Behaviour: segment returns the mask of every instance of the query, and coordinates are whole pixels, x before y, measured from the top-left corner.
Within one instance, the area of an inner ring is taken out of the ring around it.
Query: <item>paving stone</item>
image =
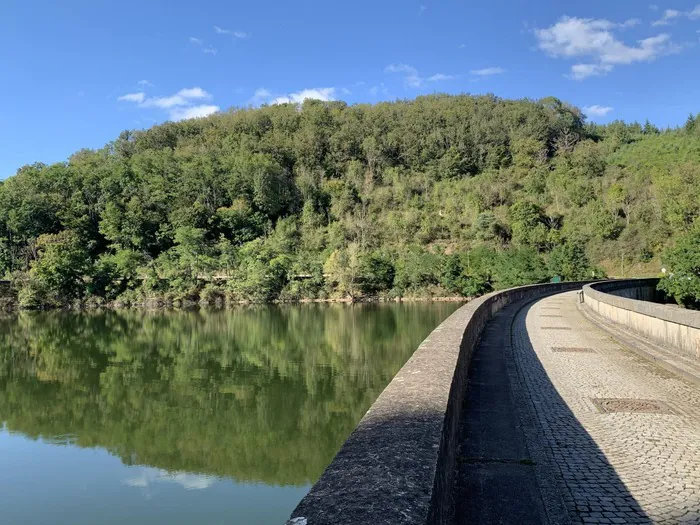
[[[655,366],[622,347],[583,317],[576,308],[576,294],[570,292],[541,300],[520,311],[513,319],[511,357],[515,361],[519,379],[525,393],[521,400],[535,410],[537,427],[547,451],[572,523],[600,523],[603,518],[609,523],[700,523],[700,423],[700,388]],[[626,408],[646,408],[647,412],[634,411],[605,413],[596,408],[595,399],[626,401],[615,406]],[[552,312],[554,297],[562,301],[557,307],[562,318],[561,325],[571,329],[550,331],[543,314]],[[553,352],[554,347],[593,348],[597,354]],[[649,410],[650,402],[656,402],[664,410]],[[637,399],[640,403],[626,403]]]

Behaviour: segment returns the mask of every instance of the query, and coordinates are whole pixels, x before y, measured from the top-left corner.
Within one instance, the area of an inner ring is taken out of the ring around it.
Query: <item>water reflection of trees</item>
[[[248,308],[217,312],[109,312],[79,315],[67,313],[26,313],[0,320],[0,417],[9,429],[33,438],[67,436],[81,447],[105,447],[128,464],[145,464],[167,469],[227,476],[243,481],[259,481],[275,484],[302,484],[315,481],[374,399],[422,340],[457,305],[447,304],[391,304],[383,305],[315,305]]]

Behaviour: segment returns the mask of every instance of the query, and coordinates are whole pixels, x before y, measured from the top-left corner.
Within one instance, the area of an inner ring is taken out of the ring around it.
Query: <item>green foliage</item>
[[[143,254],[132,250],[121,249],[113,253],[104,253],[95,264],[92,281],[89,287],[91,293],[109,300],[117,299],[122,294],[128,290],[135,290],[140,284],[138,277],[139,269],[144,262]]]
[[[319,101],[234,110],[202,119],[163,124],[144,131],[125,132],[101,150],[81,150],[64,163],[26,166],[0,186],[0,276],[12,275],[24,306],[62,306],[81,299],[98,302],[155,300],[221,302],[221,294],[233,301],[297,300],[306,298],[457,294],[472,296],[496,288],[546,280],[556,273],[569,278],[589,277],[594,266],[616,267],[621,254],[645,265],[645,273],[655,273],[659,255],[700,218],[700,128],[694,115],[682,129],[660,131],[651,124],[585,124],[580,110],[552,97],[539,100],[505,100],[492,96],[432,96],[371,106]],[[65,256],[51,251],[47,238],[71,247]]]
[[[682,305],[696,308],[700,307],[700,224],[696,224],[692,230],[679,238],[676,245],[665,252],[663,258],[666,268],[666,272],[659,285],[659,289],[664,291]]]
[[[578,281],[604,277],[599,269],[597,272],[591,265],[582,242],[568,241],[554,248],[550,254],[548,263],[551,274],[562,278],[567,281]]]
[[[539,283],[548,281],[551,275],[548,271],[547,267],[542,257],[535,249],[529,248],[517,248],[503,252],[496,257],[493,271],[495,288],[500,289],[510,288],[527,284]]]
[[[58,306],[82,297],[86,289],[85,275],[88,269],[88,254],[81,240],[76,233],[70,230],[65,230],[57,234],[45,234],[38,237],[36,245],[37,259],[32,262],[28,277],[20,291],[19,299],[22,306],[30,308],[36,308],[44,306]]]
[[[235,271],[228,284],[229,290],[237,300],[261,302],[270,301],[278,297],[288,280],[288,270],[292,264],[289,255],[276,253],[259,238],[243,246],[239,253],[241,263]]]

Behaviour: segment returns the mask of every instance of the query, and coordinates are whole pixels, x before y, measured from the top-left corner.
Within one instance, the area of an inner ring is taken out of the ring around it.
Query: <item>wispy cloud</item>
[[[576,80],[582,80],[592,76],[602,76],[613,70],[613,65],[595,64],[576,64],[571,67],[571,72],[569,77]]]
[[[457,78],[455,75],[441,73],[437,73],[426,78],[420,76],[417,69],[409,65],[401,63],[396,64],[391,64],[384,69],[385,73],[402,75],[405,86],[411,88],[417,88],[422,86],[426,82],[436,82],[450,80]]]
[[[637,41],[635,45],[629,46],[614,36],[613,31],[624,27],[626,23],[619,24],[603,19],[587,19],[572,17],[563,17],[554,25],[545,29],[536,29],[535,33],[540,49],[552,57],[570,59],[586,57],[590,61],[577,63],[571,67],[570,77],[579,80],[595,75],[603,75],[613,70],[615,66],[651,61],[661,56],[680,51],[681,47],[673,43],[668,34],[661,34]]]
[[[206,490],[217,482],[218,478],[211,476],[201,475],[184,472],[170,472],[162,469],[158,469],[150,467],[142,467],[140,472],[137,476],[123,480],[123,483],[128,486],[146,489],[151,485],[157,483],[171,483],[179,485],[186,490]]]
[[[383,82],[377,85],[376,85],[369,88],[368,93],[372,96],[376,96],[380,94],[387,96],[389,92]]]
[[[200,87],[194,87],[192,88],[185,88],[173,95],[165,97],[154,97],[141,101],[143,107],[156,107],[166,109],[178,106],[185,106],[191,103],[192,100],[210,100],[212,96]]]
[[[426,79],[429,82],[435,82],[452,80],[458,77],[454,76],[456,75],[451,75],[439,73],[436,74],[431,76]]]
[[[458,49],[464,49],[466,48],[466,44],[463,43],[458,45]]]
[[[294,103],[299,104],[304,102],[305,100],[310,99],[325,101],[330,101],[335,100],[335,88],[330,87],[328,88],[318,88],[306,89],[286,95],[276,97],[271,102],[271,104],[277,104]]]
[[[199,46],[204,54],[216,55],[218,51],[217,49],[210,45],[204,46],[205,42],[202,39],[194,37],[190,37],[189,40],[190,43],[196,46]]]
[[[258,105],[274,97],[274,96],[268,89],[264,88],[258,88],[255,92],[251,100],[252,104]]]
[[[503,68],[499,67],[486,67],[488,68],[477,69],[469,72],[473,75],[482,76],[489,76],[501,74],[505,73],[507,71]]]
[[[153,83],[152,83],[148,80],[140,80],[136,83],[140,86],[145,88],[146,87],[151,87],[151,88],[155,87]]]
[[[593,105],[591,106],[583,107],[583,112],[590,117],[603,117],[614,110],[614,108],[607,106]]]
[[[683,15],[680,11],[672,9],[666,9],[661,19],[655,21],[650,25],[655,26],[663,26],[668,25],[675,19]]]
[[[422,4],[422,5],[419,6],[419,12],[420,14],[424,13],[427,9],[427,6]]]
[[[634,27],[640,25],[642,21],[638,18],[630,18],[619,25],[619,27],[624,29]]]
[[[285,94],[275,93],[265,88],[261,87],[256,90],[250,101],[253,105],[269,104],[271,105],[291,103],[300,104],[309,99],[325,101],[331,101],[335,100],[336,93],[337,89],[332,87],[312,88],[304,89],[296,92]],[[346,94],[350,92],[347,90],[340,91]]]
[[[137,92],[139,93],[134,93],[126,94],[117,98],[118,101],[122,101],[139,103],[143,103],[145,97],[145,93],[141,92]]]
[[[700,3],[692,9],[687,11],[681,11],[674,9],[669,9],[665,10],[662,17],[651,24],[653,26],[665,26],[669,25],[674,21],[680,18],[687,18],[691,20],[695,20],[700,18]]]
[[[648,6],[650,10],[654,11],[658,11],[659,8],[658,5],[654,4],[651,4]]]
[[[244,39],[249,37],[248,33],[242,31],[232,30],[226,29],[219,26],[214,26],[214,30],[217,34],[221,34],[230,35],[236,38],[240,39]]]
[[[185,88],[170,96],[160,97],[147,97],[143,92],[127,94],[118,98],[119,101],[135,103],[139,108],[156,108],[168,111],[170,120],[179,120],[202,117],[209,115],[219,110],[219,107],[211,104],[196,104],[200,101],[209,100],[213,97],[200,87],[194,87],[192,88]]]
[[[416,88],[421,86],[424,80],[418,75],[418,71],[413,67],[406,64],[391,64],[385,68],[385,73],[394,74],[402,74],[404,78],[404,84],[408,87]]]
[[[185,107],[178,107],[171,110],[170,115],[171,120],[177,121],[195,118],[200,118],[208,116],[219,111],[219,107],[215,105],[195,105],[197,106]]]

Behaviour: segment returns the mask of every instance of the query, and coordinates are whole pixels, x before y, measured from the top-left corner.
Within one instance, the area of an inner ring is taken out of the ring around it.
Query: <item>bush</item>
[[[679,238],[675,247],[666,251],[662,257],[667,269],[666,273],[659,283],[659,288],[675,299],[678,304],[688,307],[698,308],[700,304],[700,223],[698,223],[693,230]]]

